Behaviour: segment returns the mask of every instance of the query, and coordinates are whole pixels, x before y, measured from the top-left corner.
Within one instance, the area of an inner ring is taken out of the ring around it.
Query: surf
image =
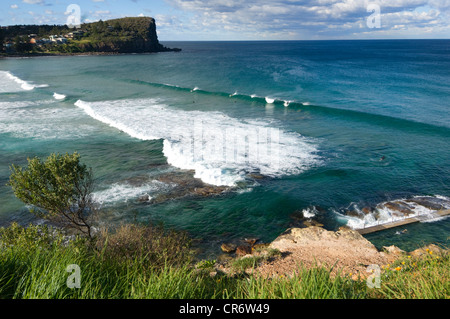
[[[242,93],[238,91],[231,93],[219,91],[210,91],[196,87],[192,88],[164,83],[151,82],[140,80],[125,80],[128,82],[160,88],[194,94],[198,94],[238,100],[245,102],[261,104],[261,106],[270,105],[279,107],[282,106],[296,109],[300,108],[314,113],[315,114],[329,116],[339,116],[348,119],[367,122],[381,126],[410,131],[411,130],[435,134],[439,134],[450,135],[450,128],[448,127],[397,117],[349,109],[323,105],[306,101],[299,99],[286,98]]]
[[[8,93],[24,91],[30,91],[36,88],[48,87],[48,84],[33,84],[32,82],[26,81],[16,76],[8,71],[0,71],[0,93]]]
[[[221,112],[188,111],[171,108],[158,99],[128,99],[108,101],[90,102],[78,100],[75,104],[91,117],[123,132],[134,138],[142,140],[163,139],[163,152],[169,164],[178,168],[196,171],[194,177],[199,178],[205,183],[218,186],[234,186],[246,180],[249,174],[255,173],[270,177],[276,177],[299,174],[320,163],[318,152],[317,142],[309,139],[295,132],[290,132],[271,126],[265,121],[237,119],[228,116]]]
[[[403,198],[382,202],[373,207],[361,207],[357,204],[353,204],[351,209],[344,213],[335,211],[336,215],[345,222],[347,226],[353,229],[363,229],[368,227],[380,225],[403,220],[410,217],[425,216],[430,215],[436,211],[450,209],[450,198],[441,195],[429,196],[417,196],[419,195],[408,198]],[[447,217],[438,217],[440,218],[424,221],[427,222],[435,222],[443,219]]]

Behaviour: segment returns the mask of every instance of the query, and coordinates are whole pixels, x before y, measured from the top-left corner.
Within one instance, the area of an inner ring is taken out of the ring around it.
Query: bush
[[[186,233],[173,230],[167,230],[161,225],[156,226],[150,225],[144,225],[126,224],[119,227],[114,231],[105,230],[101,231],[97,237],[96,244],[96,249],[102,252],[102,257],[106,260],[123,263],[136,263],[148,268],[162,268],[166,266],[171,266],[187,264],[192,261],[191,241]]]
[[[11,168],[12,173],[10,177],[9,184],[12,188],[16,197],[23,201],[25,204],[34,206],[30,211],[39,217],[63,227],[75,229],[91,237],[92,235],[92,228],[89,219],[95,210],[91,195],[93,188],[93,177],[91,169],[80,163],[80,155],[76,152],[73,154],[52,154],[43,162],[38,158],[28,159],[28,165],[25,169],[19,166],[12,165]]]

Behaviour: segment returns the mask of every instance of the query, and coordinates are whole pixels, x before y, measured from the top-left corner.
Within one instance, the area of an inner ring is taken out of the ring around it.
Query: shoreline
[[[330,231],[318,226],[313,225],[305,228],[289,228],[269,244],[252,244],[247,246],[247,251],[240,246],[235,250],[236,256],[225,258],[218,262],[215,271],[234,275],[236,270],[232,268],[234,263],[248,259],[254,261],[253,266],[245,269],[246,273],[267,278],[295,276],[300,266],[310,269],[323,267],[330,270],[331,274],[348,275],[354,280],[367,278],[371,273],[368,269],[373,266],[383,270],[402,258],[420,258],[427,255],[431,252],[438,256],[443,256],[450,253],[450,247],[432,243],[410,251],[405,251],[392,244],[381,249],[376,249],[375,245],[355,230],[344,226],[335,231]]]
[[[25,53],[21,54],[17,53],[11,54],[0,54],[0,58],[19,58],[38,57],[42,57],[65,56],[102,56],[125,55],[139,55],[159,53],[170,52],[179,52],[183,49],[175,48],[170,48],[172,49],[167,48],[167,50],[154,51],[144,52],[106,52],[102,51],[96,52],[91,52],[69,53]]]

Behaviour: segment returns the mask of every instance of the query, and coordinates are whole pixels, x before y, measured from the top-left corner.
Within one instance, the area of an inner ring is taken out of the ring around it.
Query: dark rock
[[[422,206],[427,208],[431,210],[440,210],[445,209],[445,204],[450,204],[444,200],[438,198],[428,197],[419,197],[411,199],[410,199],[405,202],[411,202]]]
[[[223,243],[221,246],[221,250],[224,252],[229,253],[233,253],[236,249],[236,245],[235,245],[231,243]]]
[[[353,217],[361,217],[361,215],[358,211],[354,210],[347,210],[346,212],[345,210],[345,215]]]
[[[299,221],[304,219],[303,211],[301,210],[295,210],[290,216],[290,218],[294,220],[295,221]]]
[[[147,194],[145,194],[141,196],[138,198],[139,203],[140,202],[148,202],[150,200],[150,196]]]
[[[248,244],[253,247],[255,244],[259,239],[257,238],[244,238],[244,241]]]
[[[217,195],[223,193],[229,187],[210,186],[206,186],[204,187],[194,188],[193,192],[192,193],[196,195],[202,196],[206,196]]]
[[[156,178],[157,180],[164,183],[174,186],[166,193],[157,195],[152,199],[152,203],[160,203],[168,200],[181,198],[189,196],[197,197],[198,196],[204,197],[220,195],[230,189],[230,187],[209,185],[205,183],[200,179],[194,177],[194,170],[183,170],[162,174]]]
[[[236,248],[236,255],[239,256],[244,256],[252,253],[252,249],[251,246],[247,245],[241,245]]]
[[[408,205],[400,202],[387,202],[382,205],[392,211],[397,211],[407,216],[411,214],[414,214],[414,210],[413,212]]]

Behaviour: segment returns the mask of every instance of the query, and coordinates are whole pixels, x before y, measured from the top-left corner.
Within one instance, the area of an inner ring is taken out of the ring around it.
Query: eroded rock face
[[[368,266],[374,264],[381,266],[386,264],[394,258],[387,253],[378,251],[375,246],[356,231],[346,227],[342,227],[337,231],[329,231],[323,228],[315,226],[306,228],[291,228],[274,240],[269,247],[281,251],[286,257],[278,260],[274,263],[261,266],[259,270],[261,274],[270,276],[280,274],[291,274],[297,270],[299,265],[303,265],[307,267],[320,266],[332,267],[337,271],[341,270],[347,273],[366,275],[365,272]]]
[[[357,247],[362,247],[377,251],[376,247],[356,231],[349,228],[343,227],[336,232],[327,230],[321,227],[315,226],[304,228],[293,228],[289,229],[283,234],[278,237],[271,243],[271,247],[283,251],[292,248],[296,248],[304,246],[319,246],[328,243],[333,243],[337,246],[340,242],[343,246],[350,245]]]

